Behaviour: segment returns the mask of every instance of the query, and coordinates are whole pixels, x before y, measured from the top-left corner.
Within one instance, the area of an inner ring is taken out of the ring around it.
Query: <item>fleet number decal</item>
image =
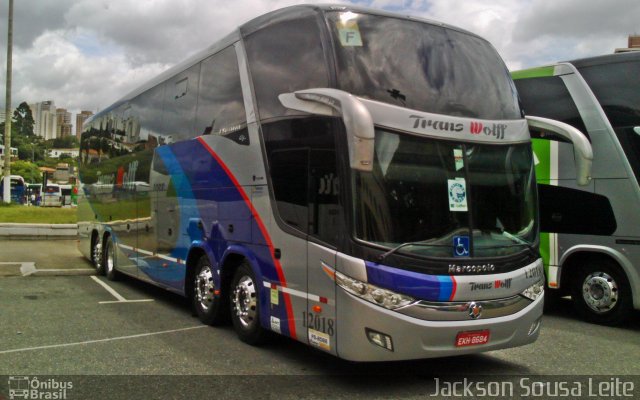
[[[313,313],[309,313],[305,311],[303,314],[303,327],[315,330],[329,335],[330,336],[334,336],[334,327],[335,323],[333,319],[328,318],[319,316]]]

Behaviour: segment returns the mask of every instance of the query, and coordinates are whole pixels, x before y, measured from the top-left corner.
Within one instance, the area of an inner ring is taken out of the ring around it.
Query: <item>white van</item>
[[[47,184],[44,189],[42,195],[42,201],[41,205],[47,207],[45,206],[54,207],[62,207],[62,191],[60,185],[56,184]]]

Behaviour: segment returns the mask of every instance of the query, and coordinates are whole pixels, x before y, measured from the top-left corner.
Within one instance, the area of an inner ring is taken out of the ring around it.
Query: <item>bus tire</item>
[[[102,263],[103,265],[104,273],[108,280],[115,281],[119,279],[118,273],[115,268],[116,264],[115,247],[111,236],[107,236],[104,242],[103,251],[103,259]]]
[[[104,261],[103,259],[102,244],[98,236],[95,236],[92,241],[91,252],[91,258],[94,266],[96,270],[97,275],[105,275]]]
[[[632,308],[632,299],[630,287],[627,277],[617,264],[611,260],[602,258],[589,261],[575,274],[572,284],[572,298],[575,309],[586,321],[609,326],[621,324],[630,315]]]
[[[239,338],[244,342],[251,345],[258,345],[263,343],[266,339],[267,331],[260,325],[260,310],[259,289],[252,269],[246,260],[236,269],[231,285],[229,293],[231,317],[234,329]]]
[[[227,320],[228,313],[228,309],[224,304],[220,289],[215,287],[214,274],[214,270],[207,256],[203,254],[198,260],[195,269],[192,294],[192,307],[195,314],[202,323],[209,325],[220,325]]]

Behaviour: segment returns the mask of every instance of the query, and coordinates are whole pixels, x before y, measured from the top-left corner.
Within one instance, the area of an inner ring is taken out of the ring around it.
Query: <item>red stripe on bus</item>
[[[204,146],[204,147],[215,159],[230,179],[241,195],[244,201],[249,208],[253,217],[256,221],[261,232],[266,241],[273,261],[282,287],[287,287],[286,280],[282,267],[278,259],[275,258],[274,253],[275,250],[273,244],[262,220],[241,186],[238,181],[223,161],[207,143],[200,136],[197,140]],[[297,339],[295,324],[290,296],[288,293],[283,292],[289,328],[290,335],[293,339]]]
[[[450,295],[449,301],[453,301],[454,298],[456,293],[457,287],[457,282],[454,276],[450,276],[452,281],[452,288],[451,297]]]

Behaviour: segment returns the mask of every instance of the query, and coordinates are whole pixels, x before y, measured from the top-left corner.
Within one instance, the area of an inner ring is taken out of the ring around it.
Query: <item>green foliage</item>
[[[51,147],[54,148],[65,149],[74,148],[78,148],[79,146],[78,139],[74,136],[66,136],[68,137],[52,139],[51,143]]]
[[[34,130],[35,122],[33,118],[32,113],[30,108],[26,102],[22,102],[16,109],[13,114],[12,124],[15,126],[15,132],[19,135],[28,137],[29,136],[34,136]]]
[[[37,165],[28,161],[19,160],[11,163],[11,173],[14,175],[19,175],[23,177],[26,182],[33,183],[37,183],[41,182],[42,178],[42,174],[38,169]]]

